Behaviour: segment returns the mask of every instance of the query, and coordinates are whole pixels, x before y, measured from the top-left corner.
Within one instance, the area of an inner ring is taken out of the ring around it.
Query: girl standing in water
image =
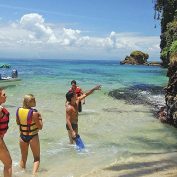
[[[38,131],[42,129],[43,125],[41,115],[37,110],[32,108],[36,106],[36,104],[35,97],[31,94],[27,94],[29,95],[25,95],[23,103],[23,107],[18,108],[17,110],[16,117],[16,121],[19,126],[20,132],[20,142],[21,156],[20,167],[25,168],[26,168],[26,164],[28,153],[29,144],[32,151],[34,159],[33,169],[33,173],[34,175],[37,171],[39,167],[40,163],[40,143],[38,133]]]

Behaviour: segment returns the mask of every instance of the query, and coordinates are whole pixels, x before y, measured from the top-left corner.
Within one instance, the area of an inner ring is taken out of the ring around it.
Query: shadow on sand
[[[148,175],[161,171],[163,171],[176,167],[177,160],[171,159],[169,160],[162,160],[147,162],[137,162],[126,164],[122,164],[116,165],[109,167],[104,168],[103,170],[108,170],[115,171],[119,172],[124,170],[128,170],[129,171],[125,174],[116,175],[115,177],[141,177],[147,175]]]

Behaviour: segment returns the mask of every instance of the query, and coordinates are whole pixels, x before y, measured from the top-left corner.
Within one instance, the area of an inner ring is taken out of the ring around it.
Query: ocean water
[[[125,100],[114,99],[107,94],[115,89],[131,87],[131,86],[144,84],[163,87],[167,84],[166,70],[155,66],[139,66],[119,65],[119,61],[113,61],[49,60],[1,60],[0,63],[5,63],[9,64],[13,67],[6,71],[1,72],[10,74],[12,68],[17,68],[21,82],[16,85],[7,87],[6,90],[8,97],[5,105],[11,113],[10,127],[6,136],[5,141],[11,154],[13,161],[13,172],[16,177],[26,177],[31,176],[32,166],[32,155],[30,151],[27,164],[27,168],[25,172],[18,168],[18,164],[20,157],[20,151],[18,142],[19,136],[19,131],[15,121],[15,114],[17,107],[22,105],[23,96],[28,93],[34,94],[36,98],[37,104],[36,108],[41,112],[43,118],[44,126],[43,130],[39,133],[41,145],[41,164],[39,172],[37,176],[42,177],[80,177],[110,165],[116,162],[124,162],[131,158],[148,154],[164,153],[176,151],[177,146],[177,142],[176,138],[177,134],[176,129],[168,125],[161,124],[154,116],[150,105],[135,104],[131,104]],[[86,99],[86,103],[83,107],[83,112],[79,114],[79,133],[86,146],[85,150],[80,152],[76,150],[75,145],[70,145],[65,127],[65,95],[70,87],[70,81],[74,79],[77,81],[79,86],[85,91],[99,84],[103,85],[101,91],[96,91]],[[145,91],[140,94],[145,94],[148,98],[161,104],[164,104],[164,98],[163,94],[153,95]],[[2,165],[0,165],[0,172],[2,173]]]

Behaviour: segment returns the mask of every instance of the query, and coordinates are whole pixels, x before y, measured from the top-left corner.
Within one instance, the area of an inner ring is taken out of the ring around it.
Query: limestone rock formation
[[[165,106],[163,110],[162,108],[159,112],[159,119],[164,123],[168,123],[173,124],[176,128],[177,126],[177,51],[175,54],[171,55],[170,59],[170,63],[168,68],[167,75],[169,77],[169,81],[167,87],[165,89],[166,92],[165,97],[166,106]]]
[[[147,60],[149,57],[149,55],[145,53],[144,53],[141,51],[134,51],[129,55],[131,56],[126,56],[124,60],[119,63],[121,64],[125,64],[140,65],[147,64]]]
[[[166,94],[165,93],[165,98],[166,106],[162,107],[158,114],[159,118],[162,122],[169,123],[177,127],[177,0],[155,0],[155,18],[161,20],[161,45],[160,43],[161,51],[161,58],[164,67],[168,67],[167,76],[169,77],[169,81],[167,87],[165,88]],[[157,14],[158,12],[158,16],[156,16]]]

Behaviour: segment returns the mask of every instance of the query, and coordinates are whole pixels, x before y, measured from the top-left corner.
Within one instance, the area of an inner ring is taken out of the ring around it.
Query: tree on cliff
[[[172,44],[177,41],[177,0],[154,0],[154,4],[155,14],[154,18],[158,20],[161,20],[161,37],[160,35],[161,41],[160,45],[161,49],[161,58],[164,67],[167,67],[170,61],[170,57],[171,53],[172,55],[175,53],[172,54],[171,51]]]

